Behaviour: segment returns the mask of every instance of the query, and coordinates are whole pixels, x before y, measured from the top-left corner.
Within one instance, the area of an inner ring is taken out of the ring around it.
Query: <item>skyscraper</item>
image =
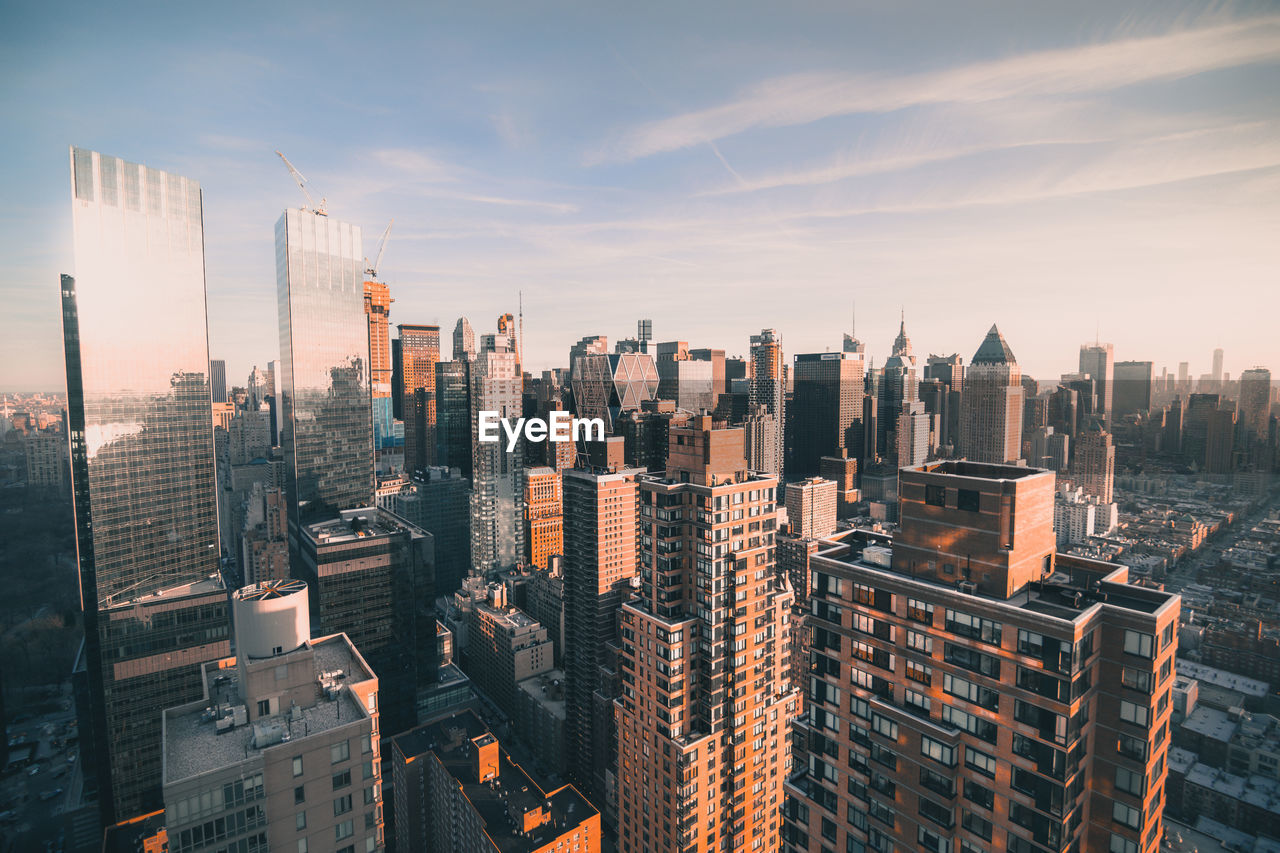
[[[1114,352],[1113,345],[1109,343],[1081,344],[1079,359],[1079,372],[1093,377],[1097,402],[1095,414],[1104,415],[1106,428],[1111,430],[1113,415],[1114,378]]]
[[[1112,503],[1115,461],[1115,448],[1111,434],[1096,427],[1083,430],[1076,440],[1071,471],[1074,483],[1087,495],[1098,499],[1103,505]]]
[[[276,223],[277,277],[284,429],[281,438],[285,458],[291,525],[296,525],[303,515],[329,515],[339,510],[371,506],[374,502],[374,457],[369,364],[369,328],[364,306],[363,261],[360,229],[315,211],[289,208]]]
[[[209,364],[212,389],[212,403],[227,403],[226,367],[225,360],[211,360]]]
[[[812,556],[809,625],[812,633],[807,710],[799,725],[810,748],[787,783],[785,851],[861,850],[980,851],[1118,851],[1150,853],[1160,850],[1180,598],[1174,594],[1129,584],[1125,566],[1055,554],[1053,473],[1024,467],[947,461],[901,471],[901,527],[890,548],[845,537]]]
[[[900,330],[894,341],[891,354],[880,373],[877,389],[877,431],[876,446],[878,454],[888,460],[897,461],[899,455],[896,447],[891,441],[891,435],[896,436],[900,416],[910,405],[918,400],[918,378],[912,344],[905,332],[905,317],[900,324]]]
[[[470,479],[472,468],[472,431],[470,397],[470,361],[455,360],[447,362],[437,362],[435,371],[436,423],[436,460],[439,465],[460,470],[464,478]]]
[[[559,472],[549,467],[541,466],[526,469],[525,517],[525,534],[528,551],[528,563],[541,569],[547,569],[551,555],[563,554],[563,507],[561,478]]]
[[[200,665],[230,651],[226,598],[219,579],[219,543],[206,317],[201,189],[194,180],[74,147],[70,153],[76,276],[61,280],[74,511],[85,640],[76,677],[87,689],[89,703],[78,708],[87,787],[96,793],[102,819],[108,824],[159,807],[161,799],[161,710],[201,698]],[[134,319],[154,315],[156,305],[165,305],[165,320],[139,336]]]
[[[980,462],[1003,463],[1018,459],[1021,452],[1021,432],[1023,413],[1023,389],[1021,385],[1021,372],[1014,355],[995,325],[993,325],[974,356],[967,372],[961,402],[961,417],[959,443],[960,452],[971,461]]]
[[[476,346],[474,330],[466,317],[460,317],[455,326],[453,334],[453,343],[452,360],[457,361],[471,361],[476,355]]]
[[[798,354],[794,356],[794,394],[788,421],[790,458],[787,469],[792,476],[812,476],[818,474],[820,459],[824,456],[860,455],[862,444],[862,403],[864,392],[864,365],[861,353],[845,352]]]
[[[440,330],[438,325],[398,325],[402,362],[401,373],[405,436],[405,469],[412,473],[436,464],[436,433],[437,425],[436,366],[440,358]]]
[[[782,478],[785,443],[785,404],[787,377],[780,336],[774,329],[762,329],[761,334],[750,336],[752,371],[749,403],[760,407],[763,414],[773,416],[777,423],[772,428],[776,435],[773,441],[758,441],[757,445],[768,449],[757,458],[751,460],[755,469]]]
[[[1214,383],[1215,391],[1223,379],[1223,368],[1224,352],[1222,348],[1214,348],[1212,355],[1212,379]]]
[[[473,572],[481,576],[511,568],[524,557],[524,442],[519,440],[511,451],[506,441],[482,442],[473,434],[471,443],[472,449],[471,543]],[[471,423],[475,424],[481,411],[497,412],[499,418],[521,418],[523,382],[513,344],[508,335],[485,335],[483,344],[470,368],[471,392]]]
[[[375,448],[381,450],[394,444],[394,407],[392,401],[392,360],[389,319],[391,299],[388,284],[374,280],[365,280],[363,284],[365,310],[367,315],[370,358],[370,374]]]
[[[594,795],[611,824],[617,820],[617,739],[612,709],[621,686],[616,658],[618,642],[617,613],[639,568],[638,528],[639,512],[637,476],[641,471],[624,465],[621,438],[614,437],[591,447],[591,458],[564,472],[564,558],[563,568],[565,611],[566,731],[569,770],[582,788]]]
[[[1271,374],[1267,368],[1255,367],[1241,372],[1238,399],[1238,420],[1242,435],[1247,442],[1267,440],[1269,433],[1271,386]]]
[[[1114,364],[1114,392],[1111,398],[1114,408],[1113,419],[1119,419],[1129,415],[1147,412],[1151,408],[1153,363],[1149,361],[1125,361]]]
[[[779,808],[790,763],[789,728],[800,700],[787,679],[792,595],[790,585],[774,571],[777,478],[748,472],[743,429],[713,429],[710,416],[693,419],[689,428],[672,428],[667,472],[640,476],[642,542],[640,594],[622,606],[621,697],[615,702],[618,725],[619,851],[777,851],[780,839]],[[779,353],[756,360],[781,366]]]

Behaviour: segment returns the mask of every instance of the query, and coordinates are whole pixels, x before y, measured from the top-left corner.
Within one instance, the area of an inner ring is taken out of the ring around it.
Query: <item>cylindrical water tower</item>
[[[292,652],[310,640],[309,627],[309,603],[306,583],[300,580],[290,579],[264,582],[244,587],[233,593],[233,613],[237,655],[244,659],[261,659]]]

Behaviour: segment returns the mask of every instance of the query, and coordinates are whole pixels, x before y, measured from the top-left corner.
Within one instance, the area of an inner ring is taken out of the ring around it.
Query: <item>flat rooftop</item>
[[[243,703],[236,667],[218,668],[207,664],[204,670],[206,698],[201,702],[166,711],[164,717],[164,783],[168,784],[246,761],[278,743],[260,749],[253,746],[254,725],[242,725],[220,732],[216,728],[211,708],[226,713]],[[304,647],[313,650],[317,678],[314,704],[261,720],[278,721],[286,727],[289,742],[337,728],[368,717],[368,712],[345,687],[374,677],[344,634],[311,641]],[[318,673],[340,671],[345,675],[338,683],[344,686],[332,699],[327,698],[319,684]]]
[[[307,536],[318,544],[328,545],[389,536],[411,529],[410,525],[394,516],[375,507],[343,511],[340,516],[306,525],[304,529]]]
[[[1176,666],[1178,675],[1187,677],[1229,690],[1241,693],[1248,697],[1265,698],[1269,692],[1269,684],[1265,682],[1194,662],[1179,659]]]
[[[479,782],[476,775],[473,739],[487,735],[493,737],[488,728],[473,711],[464,711],[449,718],[414,729],[393,739],[393,747],[410,759],[433,753],[457,782],[463,794],[479,815],[487,835],[501,853],[524,853],[541,848],[599,813],[573,786],[564,786],[547,795],[499,745],[499,764],[497,782]],[[550,819],[527,833],[523,832],[520,820],[526,812],[540,807],[549,811]]]
[[[1155,613],[1178,596],[1164,591],[1106,579],[1126,570],[1126,566],[1059,554],[1055,572],[1042,580],[1031,582],[1007,599],[961,589],[958,583],[941,582],[933,575],[915,575],[867,557],[884,553],[867,550],[891,548],[892,538],[887,534],[855,529],[842,531],[820,541],[816,556],[876,573],[905,578],[939,590],[949,590],[988,602],[997,603],[1072,623],[1094,607],[1105,604],[1145,613]]]
[[[117,597],[117,600],[110,605],[110,609],[139,604],[149,604],[175,600],[187,597],[221,592],[225,592],[226,588],[219,573],[214,573],[205,578],[187,583],[165,588],[130,598]]]
[[[1046,469],[1024,466],[973,462],[966,460],[942,460],[904,468],[900,471],[914,473],[938,474],[996,481],[1022,479],[1034,476],[1054,473]]]

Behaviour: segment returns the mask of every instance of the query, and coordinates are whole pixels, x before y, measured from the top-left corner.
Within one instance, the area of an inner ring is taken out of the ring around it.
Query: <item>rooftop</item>
[[[196,581],[165,588],[130,598],[124,598],[117,595],[118,600],[109,605],[114,608],[139,604],[149,604],[178,599],[190,596],[202,595],[225,591],[225,586],[219,574],[215,573]]]
[[[235,665],[236,657],[204,665],[205,700],[164,712],[164,783],[168,784],[245,761],[260,755],[266,748],[320,733],[367,718],[369,714],[345,686],[374,678],[373,674],[345,635],[339,634],[309,642],[297,651],[281,656],[281,660],[309,649],[313,652],[317,678],[314,704],[270,717],[261,718],[255,725],[240,723],[219,731],[216,720],[229,717],[235,721],[235,708],[244,706]],[[254,730],[262,724],[277,724],[285,730],[283,737],[261,748],[254,745]],[[329,694],[321,686],[319,674],[338,672],[344,674],[337,679],[338,691]]]
[[[1238,724],[1231,719],[1227,712],[1206,706],[1200,705],[1192,712],[1182,724],[1184,729],[1209,739],[1225,743],[1229,741],[1238,729]]]
[[[1053,472],[1040,468],[1024,466],[975,462],[961,459],[962,460],[942,460],[904,468],[904,472],[938,474],[997,481],[1021,479],[1039,475],[1057,476]]]
[[[566,704],[564,696],[565,674],[562,670],[553,669],[539,675],[518,682],[518,689],[526,693],[555,716],[560,719],[566,719]]]
[[[339,517],[306,525],[305,530],[309,538],[318,543],[331,545],[363,539],[394,535],[408,529],[407,525],[391,514],[373,507],[343,511]]]
[[[474,712],[465,711],[447,719],[412,730],[393,739],[394,747],[410,761],[431,752],[456,780],[463,794],[480,817],[486,834],[501,853],[527,853],[545,846],[598,814],[597,810],[570,785],[546,794],[500,746],[497,779],[481,783],[477,778],[474,739],[484,736],[493,737],[486,726]],[[549,819],[525,832],[524,814],[540,808],[549,813]]]
[[[1125,583],[1126,567],[1116,564],[1059,554],[1056,571],[1041,580],[1031,582],[1007,599],[984,594],[974,587],[964,587],[962,579],[953,584],[941,582],[932,576],[918,575],[893,567],[889,561],[879,557],[892,542],[888,535],[855,529],[842,531],[821,541],[817,556],[885,575],[907,578],[924,586],[955,591],[982,600],[1032,612],[1044,616],[1073,623],[1095,607],[1113,606],[1145,613],[1155,613],[1177,597],[1173,593]]]
[[[1250,697],[1263,698],[1269,694],[1269,683],[1253,679],[1183,659],[1177,659],[1177,674],[1219,687],[1238,692]]]

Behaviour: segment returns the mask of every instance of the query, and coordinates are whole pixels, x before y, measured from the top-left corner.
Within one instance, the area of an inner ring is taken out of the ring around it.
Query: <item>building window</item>
[[[1149,708],[1126,701],[1122,700],[1120,704],[1120,716],[1123,721],[1146,727],[1148,725],[1149,717]]]
[[[341,841],[354,835],[354,824],[353,820],[347,820],[335,825],[335,840]]]
[[[1148,671],[1124,667],[1122,671],[1122,683],[1125,687],[1146,693],[1150,693],[1152,674]]]
[[[1109,848],[1109,853],[1139,853],[1139,845],[1134,841],[1127,839],[1120,835],[1112,833]]]
[[[351,794],[347,794],[333,800],[334,816],[336,817],[351,811],[353,807],[352,798]]]
[[[994,791],[973,781],[965,780],[963,790],[965,799],[989,811],[993,810],[994,802]],[[970,750],[967,754],[972,755],[974,751]],[[987,840],[991,840],[988,835]]]
[[[962,826],[967,830],[982,838],[987,841],[992,841],[992,825],[990,821],[972,812],[965,810],[962,816]]]
[[[257,704],[257,712],[258,716],[266,716],[270,714],[270,699],[266,700],[259,700]]]
[[[342,741],[331,746],[331,763],[335,764],[349,759],[349,744],[347,740]]]
[[[921,735],[921,754],[947,767],[953,767],[956,763],[955,747],[936,740],[926,735]]]
[[[298,840],[297,845],[297,853],[308,853],[309,850],[308,841],[305,837]]]
[[[348,769],[332,776],[332,786],[335,791],[351,784],[351,774]]]
[[[909,630],[906,633],[906,643],[909,648],[922,653],[931,655],[932,651],[932,637],[926,633]]]
[[[305,811],[300,811],[296,813],[295,820],[295,828],[298,832],[306,829],[306,815]]]
[[[945,507],[946,490],[944,486],[936,485],[926,485],[925,492],[925,503],[932,506]]]
[[[980,512],[980,492],[976,490],[960,489],[957,495],[957,508],[963,511],[972,512]]]
[[[985,619],[964,612],[947,609],[945,613],[946,617],[946,630],[954,634],[981,641],[996,646],[1000,645],[1002,633],[1002,627],[1000,623]]]
[[[872,723],[873,729],[880,735],[896,742],[899,733],[898,724],[890,718],[874,713]]]
[[[914,621],[929,625],[933,625],[934,606],[930,603],[925,602],[917,599],[909,598],[907,614],[908,618]]]
[[[292,774],[294,778],[301,776],[303,773],[303,759],[301,756],[297,756],[292,759]]]
[[[966,766],[993,778],[996,776],[997,760],[992,756],[969,747],[965,747],[965,762]]]
[[[295,805],[305,803],[305,790],[304,786],[298,786],[294,788]]]
[[[1140,810],[1119,802],[1113,802],[1113,819],[1117,822],[1134,829],[1139,829],[1141,825],[1141,814]]]
[[[1145,788],[1145,776],[1141,773],[1117,766],[1115,780],[1116,789],[1139,797],[1143,796]]]
[[[1124,653],[1140,656],[1148,659],[1152,659],[1153,647],[1153,635],[1125,629],[1124,638]]]

